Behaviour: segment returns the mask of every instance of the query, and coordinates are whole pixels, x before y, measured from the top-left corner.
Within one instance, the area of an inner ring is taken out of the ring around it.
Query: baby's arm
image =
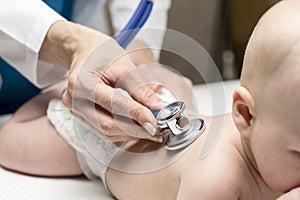
[[[82,174],[81,170],[77,161],[75,151],[61,138],[47,118],[46,112],[49,101],[54,98],[59,98],[65,85],[61,85],[34,98],[22,106],[0,130],[0,165],[6,168],[28,174],[44,176],[69,176]]]

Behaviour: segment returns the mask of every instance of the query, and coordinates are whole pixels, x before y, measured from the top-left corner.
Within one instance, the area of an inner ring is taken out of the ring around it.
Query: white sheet
[[[16,173],[8,171],[0,167],[0,199],[3,200],[69,200],[109,200],[113,199],[107,193],[101,181],[90,181],[84,178],[42,178],[29,176]]]
[[[101,181],[92,181],[82,178],[44,178],[28,176],[8,171],[4,169],[0,168],[0,200],[78,200],[109,200],[113,199],[107,193]],[[207,115],[227,113],[231,111],[232,98],[232,94],[235,88],[239,85],[239,81],[227,81],[223,83],[214,83],[206,85],[198,85],[194,87],[194,93],[197,99],[199,113]],[[218,98],[218,105],[213,105],[211,100],[212,96]],[[8,116],[0,117],[0,127],[3,121],[7,120]],[[222,95],[215,96],[215,94],[211,95],[213,93],[217,93]],[[222,106],[224,101],[226,103]],[[222,97],[224,94],[224,100]]]

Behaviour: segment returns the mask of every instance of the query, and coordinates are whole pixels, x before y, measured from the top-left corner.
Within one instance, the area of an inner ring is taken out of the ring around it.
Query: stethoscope
[[[164,139],[165,148],[169,150],[178,150],[186,147],[196,140],[204,131],[205,127],[205,123],[203,119],[195,119],[189,120],[184,114],[185,106],[184,102],[177,101],[168,105],[161,110],[159,112],[156,118],[158,127],[158,132],[163,132],[167,130],[170,132]]]
[[[133,39],[138,32],[143,26],[149,17],[151,13],[153,5],[153,0],[141,0],[136,10],[131,18],[127,24],[115,38],[115,39],[118,43],[118,44],[124,48],[126,48],[128,45]]]
[[[205,128],[205,124],[204,120],[200,119],[195,119],[189,120],[184,114],[185,106],[184,102],[177,101],[170,104],[158,112],[152,112],[156,117],[158,127],[157,132],[162,132],[169,131],[169,134],[166,135],[164,139],[165,148],[169,150],[177,150],[182,149],[188,146],[198,138],[203,132]],[[136,10],[125,27],[122,30],[114,39],[125,49],[133,39],[140,29],[145,23],[150,16],[153,5],[153,0],[141,0]]]

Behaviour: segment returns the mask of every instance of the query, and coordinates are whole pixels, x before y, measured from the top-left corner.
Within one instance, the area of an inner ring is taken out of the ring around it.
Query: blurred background
[[[239,78],[243,60],[243,57],[248,40],[254,27],[259,19],[267,9],[279,1],[280,0],[189,0],[185,1],[179,0],[172,0],[172,6],[169,12],[168,28],[179,31],[189,36],[199,42],[206,50],[210,55],[219,69],[223,79],[224,80]],[[203,82],[195,72],[192,66],[184,60],[173,55],[167,52],[162,52],[161,57],[161,62],[173,67],[181,73],[192,79],[194,84]]]
[[[192,38],[204,47],[217,66],[222,76],[222,80],[227,80],[239,78],[243,61],[243,57],[248,40],[254,27],[259,19],[267,9],[268,9],[280,0],[184,0],[172,0],[172,6],[169,11],[168,28],[183,33]],[[162,51],[160,61],[161,63],[172,67],[180,73],[190,78],[195,85],[204,82],[192,65],[180,57],[166,51]],[[106,12],[99,12],[98,20],[103,21],[104,27],[109,27],[109,13],[106,8]],[[109,30],[103,30],[103,26],[99,27],[93,27],[107,33],[112,32]],[[206,77],[206,81],[213,82],[214,78]],[[208,56],[202,58],[204,66]],[[99,25],[99,21],[96,23]]]

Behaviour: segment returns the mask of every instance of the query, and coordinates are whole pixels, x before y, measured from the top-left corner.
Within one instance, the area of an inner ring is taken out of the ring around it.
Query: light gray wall
[[[224,36],[225,38],[224,30],[222,26],[222,17],[223,13],[222,4],[222,0],[172,0],[172,7],[169,13],[169,17],[168,28],[181,32],[189,36],[195,40],[203,46],[211,56],[219,68],[221,66],[221,54],[223,50],[224,46]],[[194,83],[198,83],[202,82],[198,74],[189,63],[178,57],[164,51],[161,56],[161,61],[162,63],[173,67],[180,72],[186,76],[193,80]],[[202,57],[203,64],[207,63],[207,57]]]
[[[224,31],[223,14],[222,2],[225,0],[172,0],[172,6],[169,12],[168,28],[178,31],[187,35],[195,40],[203,46],[213,59],[218,67],[221,69],[222,60],[221,55],[224,48],[225,35]],[[203,82],[194,68],[185,60],[166,52],[162,52],[160,61],[164,64],[169,66],[191,79],[195,83],[201,83]],[[107,10],[107,5],[104,6],[95,19],[95,23],[91,26],[107,34],[111,34],[111,29],[109,12]],[[203,57],[203,66],[207,66],[209,62],[207,57]],[[205,78],[209,80],[213,78],[207,77]]]

